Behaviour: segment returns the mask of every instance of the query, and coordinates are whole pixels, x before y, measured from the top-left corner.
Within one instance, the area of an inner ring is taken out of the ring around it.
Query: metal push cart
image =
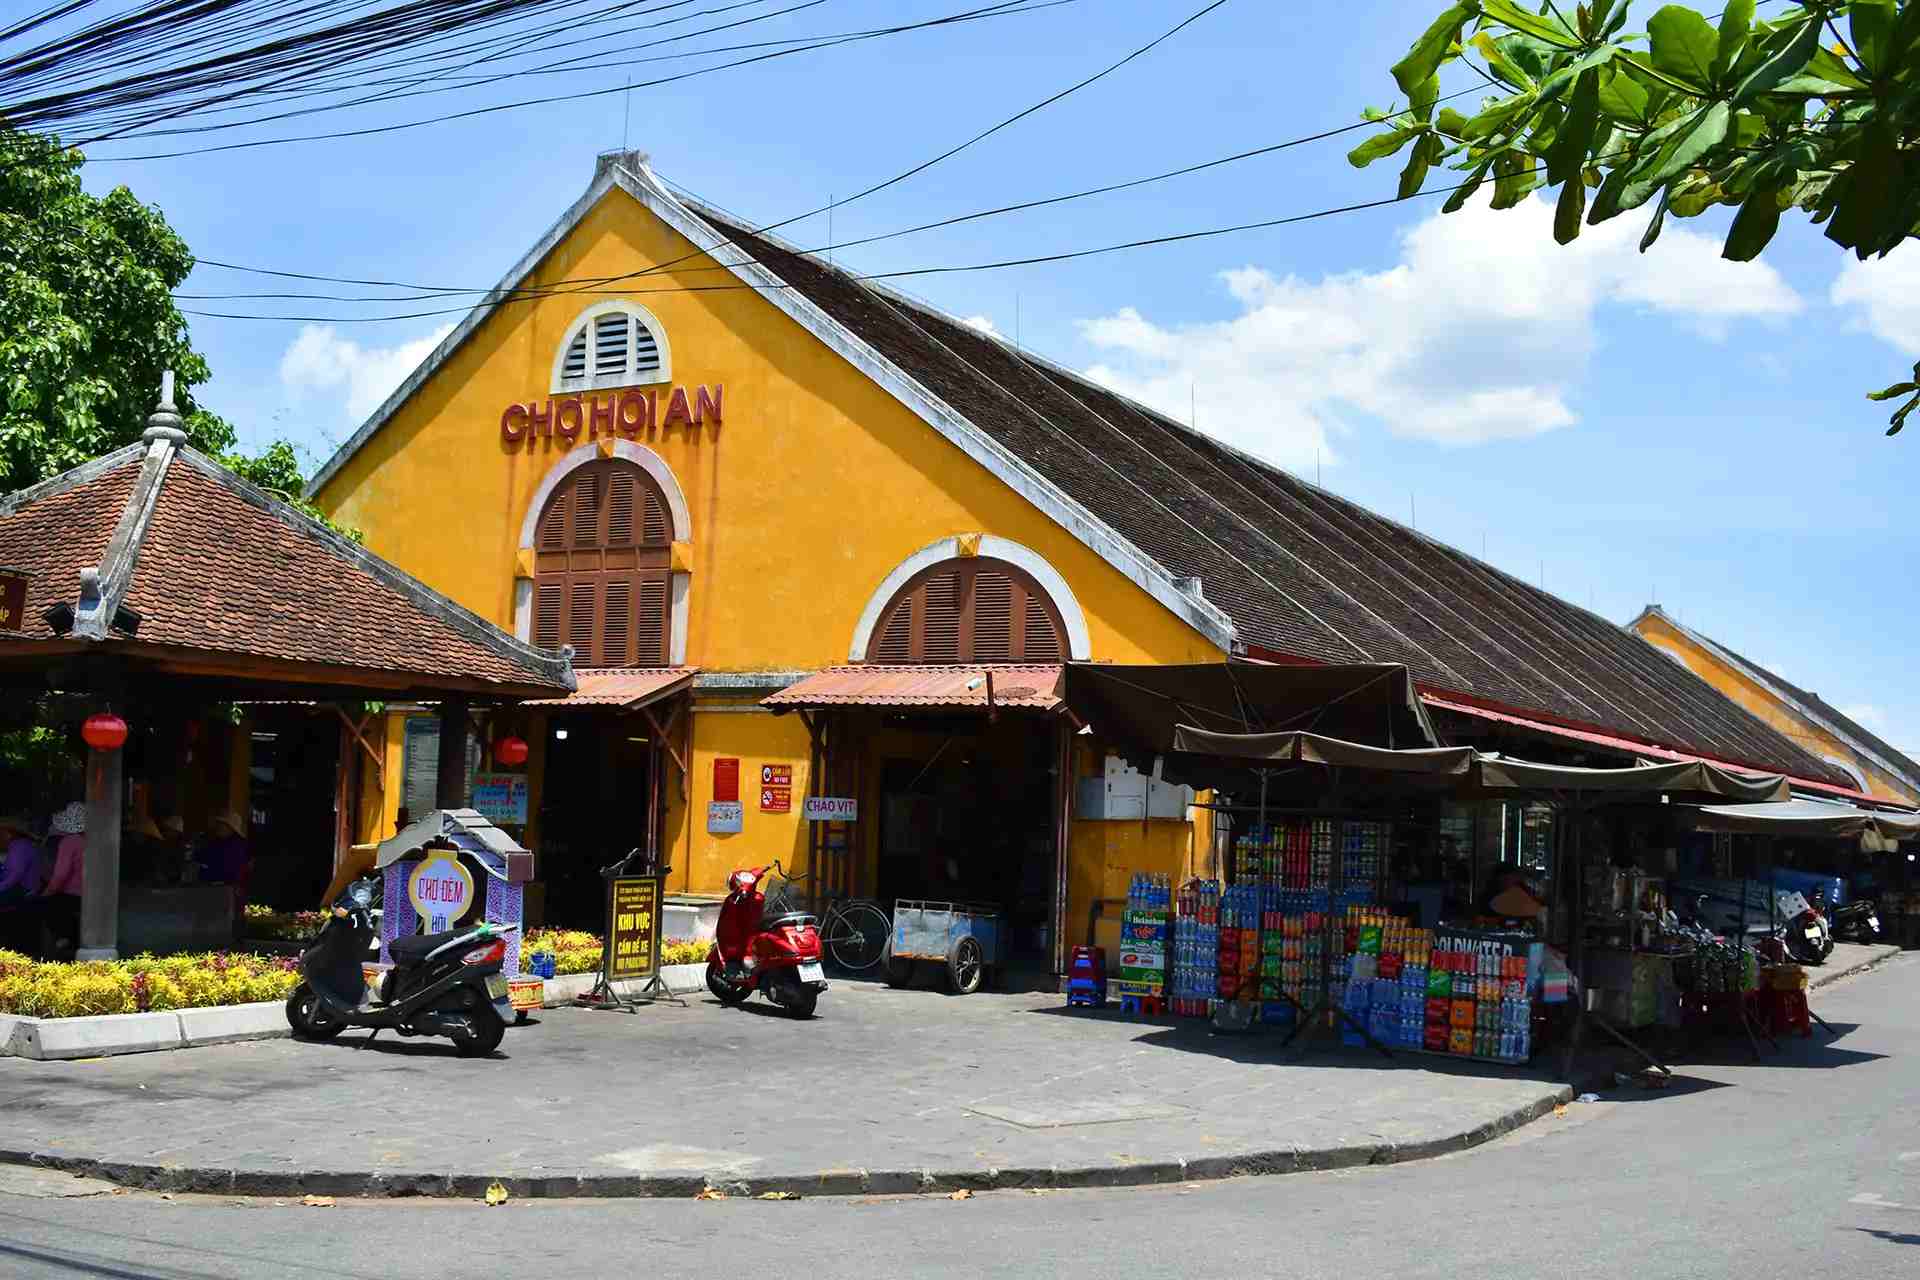
[[[972,994],[990,983],[1000,964],[1001,912],[996,908],[958,902],[902,899],[896,902],[888,956],[887,979],[890,986],[905,987],[911,983],[916,963],[937,963],[945,969],[948,985],[955,994]]]

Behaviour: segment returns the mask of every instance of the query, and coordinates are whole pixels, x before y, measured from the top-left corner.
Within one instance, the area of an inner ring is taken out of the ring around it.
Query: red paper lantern
[[[83,724],[81,732],[83,738],[91,748],[101,751],[109,751],[119,749],[127,739],[129,730],[125,721],[110,711],[90,715]]]
[[[507,767],[517,767],[525,763],[529,755],[529,746],[524,740],[516,736],[506,736],[496,741],[493,747],[494,758],[500,764]]]

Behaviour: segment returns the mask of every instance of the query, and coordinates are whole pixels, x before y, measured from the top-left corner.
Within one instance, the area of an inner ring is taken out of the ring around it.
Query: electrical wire
[[[858,282],[898,280],[929,276],[1003,270],[1017,267],[1060,263],[1133,250],[1196,241],[1298,224],[1385,207],[1460,190],[1475,181],[1471,179],[1453,185],[1285,216],[1186,232],[1172,233],[1086,248],[974,263],[911,268],[869,273],[841,273]],[[216,318],[337,324],[352,323],[377,323],[469,313],[469,306],[393,315],[365,317],[344,317],[320,315],[270,315],[219,312],[182,308],[187,314]],[[606,291],[608,296],[633,297],[660,294],[748,291],[762,292],[795,287],[785,283],[774,286],[736,283]],[[1544,172],[1544,165],[1520,171],[1518,177]],[[782,249],[799,257],[799,251]]]
[[[990,12],[1024,5],[1027,0],[1002,0],[992,5],[912,23],[901,24],[858,35],[819,41],[808,45],[774,51],[647,81],[495,104],[413,120],[354,129],[241,141],[179,150],[91,158],[92,163],[121,163],[144,160],[169,159],[306,142],[377,136],[528,107],[585,100],[668,84],[807,52],[951,24]]]
[[[856,248],[979,220],[1124,191],[1271,154],[1378,125],[1378,121],[1365,120],[1129,180],[976,211],[848,241],[797,251],[805,255]],[[199,301],[236,300],[295,300],[402,303],[473,294],[492,294],[495,301],[520,297],[541,298],[557,294],[556,285],[608,283],[605,278],[562,279],[537,288],[512,289],[439,286],[268,269],[203,258],[196,265],[246,273],[309,281],[412,290],[411,296],[389,297],[319,293],[261,293],[257,292],[175,293],[175,299]],[[698,195],[661,176],[665,184],[698,200]],[[1441,103],[1479,90],[1470,88],[1437,99]],[[724,271],[722,266],[701,266],[691,270]]]

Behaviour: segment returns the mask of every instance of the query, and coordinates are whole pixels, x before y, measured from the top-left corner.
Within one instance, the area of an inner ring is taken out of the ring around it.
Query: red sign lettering
[[[501,432],[503,441],[510,444],[518,442],[528,435],[530,427],[526,408],[519,404],[510,404],[502,414],[501,423]]]

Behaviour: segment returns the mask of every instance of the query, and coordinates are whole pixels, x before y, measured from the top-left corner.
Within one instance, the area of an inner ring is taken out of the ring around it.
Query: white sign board
[[[804,803],[804,818],[809,822],[832,821],[849,822],[857,820],[857,802],[854,798],[808,797]]]
[[[733,834],[742,832],[744,805],[740,802],[711,802],[708,807],[707,829],[710,834]]]
[[[451,852],[433,849],[414,869],[408,881],[409,898],[424,923],[423,933],[446,932],[465,914],[474,901],[476,889],[473,877]]]

